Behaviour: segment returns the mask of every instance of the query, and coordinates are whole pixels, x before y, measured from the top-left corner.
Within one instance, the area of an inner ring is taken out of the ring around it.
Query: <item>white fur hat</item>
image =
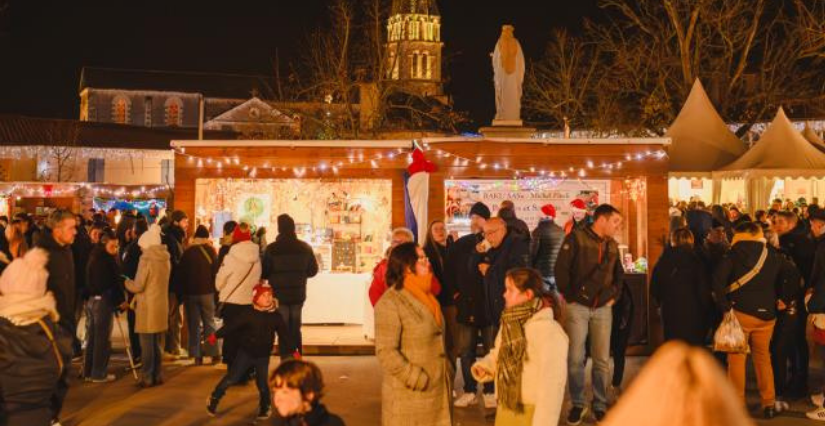
[[[156,224],[152,224],[146,232],[139,238],[138,243],[139,247],[143,249],[147,249],[153,246],[162,244],[161,232],[161,228]]]
[[[0,294],[6,295],[17,294],[25,295],[42,296],[46,293],[48,274],[46,267],[48,259],[48,253],[42,249],[36,248],[29,251],[21,258],[15,259],[5,270],[0,278]]]

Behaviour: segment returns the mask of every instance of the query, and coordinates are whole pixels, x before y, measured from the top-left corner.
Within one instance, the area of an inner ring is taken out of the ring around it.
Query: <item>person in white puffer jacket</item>
[[[495,381],[498,406],[495,426],[538,426],[558,424],[565,392],[567,373],[568,338],[557,319],[560,315],[558,303],[553,299],[544,295],[542,277],[537,270],[530,268],[515,268],[508,271],[505,281],[505,309],[502,315],[500,329],[493,348],[485,357],[474,364],[471,370],[474,377],[480,383]]]
[[[233,233],[233,244],[218,271],[215,284],[219,295],[220,315],[225,323],[230,321],[246,309],[252,309],[252,298],[253,290],[260,281],[262,270],[259,246],[251,241],[251,234],[249,224],[241,223],[235,229]],[[227,336],[223,341],[222,352],[223,362],[229,366],[237,353],[238,343],[233,336]]]

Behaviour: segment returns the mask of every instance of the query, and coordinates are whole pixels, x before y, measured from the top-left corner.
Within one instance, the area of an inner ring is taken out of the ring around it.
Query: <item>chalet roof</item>
[[[781,107],[772,122],[756,144],[737,160],[726,166],[719,172],[713,174],[725,177],[734,177],[743,175],[773,177],[777,178],[786,177],[825,177],[825,153],[821,152],[807,140],[793,126]]]
[[[81,73],[79,92],[86,88],[124,90],[166,91],[188,93],[198,93],[211,98],[247,99],[254,95],[270,101],[275,98],[271,80],[266,76],[251,75],[172,71],[123,69],[84,67]]]
[[[169,150],[171,140],[186,138],[197,138],[197,129],[150,128],[137,126],[59,119],[38,118],[0,114],[0,146],[39,146],[46,145],[73,146],[95,148],[128,148],[154,150]],[[217,138],[232,138],[228,132],[207,132],[204,137]]]
[[[746,146],[729,129],[712,104],[700,81],[697,78],[679,114],[666,133],[673,141],[668,150],[670,160],[670,171],[677,174],[705,173],[717,170],[733,161],[746,151]]]
[[[436,0],[393,0],[392,7],[392,15],[399,14],[414,14],[433,15],[437,16],[440,15],[438,9]]]

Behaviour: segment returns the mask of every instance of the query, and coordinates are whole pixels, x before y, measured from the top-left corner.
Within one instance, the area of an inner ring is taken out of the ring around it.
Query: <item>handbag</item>
[[[253,262],[252,264],[247,272],[244,276],[227,296],[226,300],[229,300],[234,293],[243,283],[247,279],[255,265]],[[216,308],[215,316],[219,318],[223,318],[223,312],[226,302],[219,302]]]

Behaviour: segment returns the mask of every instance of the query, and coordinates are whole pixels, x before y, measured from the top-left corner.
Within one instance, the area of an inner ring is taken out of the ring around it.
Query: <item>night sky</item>
[[[78,116],[77,89],[81,66],[239,73],[272,74],[276,49],[283,64],[296,58],[296,51],[308,32],[322,23],[326,10],[327,1],[239,0],[220,2],[180,0],[148,1],[11,0],[10,7],[0,21],[0,112],[46,117],[74,118]],[[553,27],[579,28],[583,18],[598,14],[596,0],[439,0],[442,19],[442,34],[451,82],[447,90],[453,97],[457,109],[467,111],[478,125],[488,125],[494,112],[491,68],[488,55],[492,50],[504,23],[513,23],[528,60],[541,54]]]

